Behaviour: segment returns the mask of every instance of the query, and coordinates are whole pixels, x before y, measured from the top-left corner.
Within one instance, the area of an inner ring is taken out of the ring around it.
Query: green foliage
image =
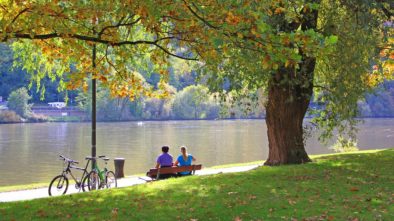
[[[148,98],[144,100],[143,106],[143,116],[142,114],[143,119],[151,119],[155,120],[159,119],[163,120],[164,119],[170,119],[172,109],[171,109],[173,101],[173,98],[162,99],[154,98]]]
[[[332,149],[336,152],[341,152],[339,153],[348,152],[352,152],[357,151],[359,150],[357,146],[357,141],[354,140],[350,138],[351,139],[348,139],[340,135],[339,135],[336,142],[331,148]]]
[[[191,83],[190,78],[181,79],[170,75],[171,57],[182,57],[189,60],[201,59],[196,65],[201,75],[209,74],[208,81],[211,90],[221,92],[266,89],[275,84],[291,89],[297,88],[301,90],[314,88],[316,101],[324,105],[314,113],[316,125],[323,129],[322,138],[329,137],[336,126],[341,133],[347,128],[353,129],[356,122],[352,119],[358,114],[357,103],[363,95],[383,80],[392,77],[392,71],[385,75],[380,71],[373,76],[374,85],[365,79],[371,79],[370,66],[376,64],[379,70],[384,69],[377,56],[379,48],[385,47],[389,37],[383,35],[382,23],[389,19],[385,10],[391,6],[390,1],[358,0],[340,1],[336,0],[256,1],[156,1],[138,0],[134,1],[96,2],[71,0],[67,1],[26,1],[22,3],[7,0],[3,7],[0,31],[3,41],[15,39],[14,49],[19,60],[32,76],[31,80],[45,92],[39,81],[48,75],[50,79],[58,79],[62,88],[74,89],[80,87],[87,89],[88,75],[96,78],[109,88],[112,95],[134,99],[145,97],[163,98],[169,93],[158,86],[164,82],[171,82],[179,90]],[[305,99],[308,103],[313,94],[295,91],[294,95],[283,99]],[[92,67],[92,47],[95,43],[97,68]],[[191,74],[196,74],[180,62],[175,67]],[[311,63],[310,68],[305,69],[305,63]],[[194,118],[200,118],[200,113],[194,113]],[[204,83],[207,78],[200,76]],[[29,43],[20,39],[30,39]]]
[[[254,170],[245,172],[177,178],[124,188],[112,189],[25,201],[0,203],[0,210],[1,218],[5,220],[57,220],[61,219],[76,220],[229,220],[384,220],[392,220],[394,212],[392,197],[394,193],[393,185],[392,164],[394,157],[394,149],[370,153],[361,153],[325,155],[313,159],[315,163],[274,167],[260,167]]]
[[[23,69],[17,65],[13,64],[15,60],[13,52],[9,45],[4,44],[0,44],[0,57],[1,55],[0,64],[0,95],[5,99],[7,99],[10,93],[15,90],[21,87],[25,87],[28,88],[29,93],[32,97],[32,101],[35,103],[46,102],[50,102],[62,100],[65,98],[66,94],[73,100],[75,96],[75,91],[63,92],[59,92],[58,87],[59,87],[59,83],[56,78],[52,79],[46,76],[41,80],[40,85],[42,91],[40,92],[40,88],[37,88],[37,84],[31,84],[31,75],[28,74],[26,69]],[[44,91],[44,101],[40,94]]]
[[[127,108],[130,102],[127,98],[111,98],[110,93],[107,88],[98,87],[97,94],[96,93],[97,120],[102,121],[115,121],[131,119],[128,115]],[[76,102],[77,102],[80,109],[84,110],[87,115],[91,118],[91,104],[92,106],[91,97],[91,92],[84,92],[81,90],[76,98]]]
[[[159,97],[163,95],[155,93],[155,89],[161,89],[157,84],[168,80],[169,58],[174,57],[190,60],[197,60],[190,47],[196,38],[193,34],[203,33],[191,29],[190,23],[196,23],[189,17],[193,17],[188,8],[182,3],[139,0],[135,1],[97,2],[71,0],[73,1],[25,1],[22,5],[8,0],[1,12],[2,20],[0,24],[1,41],[5,42],[12,39],[14,53],[16,60],[31,76],[31,82],[44,94],[45,88],[40,81],[46,77],[59,81],[59,90],[82,88],[87,89],[87,82],[90,77],[95,78],[111,90],[111,94],[121,97],[128,97],[132,100],[141,96],[154,97]],[[94,56],[96,60],[92,66],[92,60]],[[14,12],[19,12],[15,17]],[[176,19],[179,15],[182,19]]]
[[[393,53],[392,40],[393,27],[384,28],[383,23],[391,19],[384,10],[390,8],[390,1],[380,1],[368,0],[364,1],[352,0],[347,1],[329,0],[319,1],[261,1],[247,3],[228,9],[227,24],[219,27],[229,32],[218,41],[217,36],[210,39],[216,47],[217,58],[206,61],[205,65],[209,70],[204,70],[200,73],[209,75],[209,83],[212,90],[219,92],[239,91],[263,89],[268,92],[274,85],[293,92],[293,95],[280,98],[285,103],[299,99],[308,103],[312,96],[311,90],[313,89],[313,96],[320,105],[318,109],[313,110],[314,122],[321,130],[321,137],[323,141],[332,136],[335,128],[341,133],[347,133],[353,137],[357,120],[353,119],[358,116],[358,102],[385,80],[393,80],[393,69],[388,65],[384,66],[384,60],[388,64],[393,61],[393,57],[389,58],[388,54]],[[383,59],[379,54],[382,48],[388,51]],[[376,71],[372,70],[372,65],[376,65]],[[224,4],[222,8],[231,7]],[[317,20],[311,19],[316,16]]]
[[[209,91],[207,87],[200,85],[193,85],[185,88],[176,95],[174,100],[173,107],[173,114],[178,117],[182,119],[195,119],[212,118],[216,118],[218,115],[218,104],[213,100],[208,92]]]
[[[8,99],[8,103],[7,104],[9,109],[14,111],[19,115],[22,117],[27,118],[31,116],[31,105],[27,102],[31,99],[31,95],[30,97],[26,88],[22,87],[12,92],[11,93]]]
[[[23,71],[19,68],[13,68],[13,55],[12,51],[8,46],[4,44],[0,44],[0,95],[3,99],[7,99],[10,93],[18,88],[27,86],[29,81],[29,77],[26,72]]]
[[[241,92],[239,91],[237,92],[233,91],[223,96],[222,94],[220,105],[221,106],[220,113],[220,118],[260,118],[265,117],[265,104],[266,96],[264,92],[260,89],[252,93],[248,91]]]
[[[318,56],[314,80],[316,101],[323,104],[317,111],[314,121],[319,127],[323,129],[321,138],[324,140],[332,135],[334,128],[338,128],[340,134],[347,131],[350,136],[354,136],[355,129],[354,125],[359,121],[354,120],[354,117],[359,116],[358,103],[367,93],[372,91],[377,84],[382,83],[382,79],[391,79],[384,77],[371,84],[367,79],[376,74],[382,76],[383,72],[375,73],[371,73],[371,68],[372,64],[380,64],[379,48],[384,41],[382,33],[382,26],[385,19],[376,7],[371,1],[364,1],[360,4],[359,1],[347,1],[346,3],[333,0],[322,1],[321,8],[319,12],[320,26],[323,33],[331,34],[335,34],[335,44],[331,44],[323,51]],[[334,43],[334,38],[328,41]],[[356,6],[359,10],[355,9]]]
[[[178,92],[170,85],[166,85],[166,91],[170,91],[170,96],[161,99],[155,98],[142,97],[133,101],[123,98],[111,97],[107,88],[99,86],[97,94],[97,118],[99,121],[138,120],[157,120],[180,119],[206,119],[229,118],[259,118],[264,116],[261,93],[255,94],[251,97],[242,99],[235,101],[231,101],[232,97],[227,97],[227,102],[219,102],[218,98],[210,94],[205,86],[199,85],[195,85],[189,86]],[[91,111],[91,96],[89,92],[83,92],[81,89],[76,99],[80,108],[85,111],[86,115],[90,117]],[[254,101],[260,105],[252,105]],[[259,97],[254,100],[253,96]]]
[[[19,68],[23,68],[26,72],[30,74],[30,80],[29,89],[34,85],[36,89],[36,92],[40,92],[40,99],[43,101],[46,90],[46,84],[43,84],[42,81],[49,78],[51,82],[57,81],[57,90],[60,92],[65,90],[65,84],[63,80],[63,76],[71,63],[67,63],[63,64],[58,62],[50,62],[51,58],[49,58],[43,55],[39,47],[26,41],[25,42],[21,41],[22,42],[14,42],[12,46],[14,57],[15,63],[14,61],[14,66]],[[67,102],[67,95],[65,99]]]

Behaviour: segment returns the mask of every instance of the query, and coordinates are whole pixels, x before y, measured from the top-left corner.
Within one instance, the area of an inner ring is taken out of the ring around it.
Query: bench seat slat
[[[166,167],[157,169],[155,168],[150,169],[148,173],[146,174],[150,177],[156,177],[156,176],[158,172],[161,174],[169,174],[182,172],[198,170],[201,170],[202,166],[201,164],[197,165],[185,166],[176,167],[178,166],[170,167]]]

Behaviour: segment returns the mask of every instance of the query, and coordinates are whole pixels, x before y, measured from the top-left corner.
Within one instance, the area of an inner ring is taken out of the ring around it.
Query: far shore
[[[97,121],[97,123],[113,123],[134,122],[157,122],[178,121],[219,121],[224,120],[222,121],[244,120],[265,120],[265,117],[255,118],[257,117],[251,117],[249,118],[226,118],[204,119],[152,119],[139,119],[131,120],[109,121]],[[83,120],[67,119],[63,120],[59,119],[50,119],[50,120],[38,122],[39,121],[34,121],[12,122],[0,122],[0,126],[2,124],[23,124],[48,123],[89,123],[92,121],[88,120]],[[364,117],[359,117],[355,118],[356,120],[371,119],[393,119],[394,117],[394,116],[377,116],[373,117],[368,116]],[[305,117],[304,120],[308,120],[313,118],[312,117]]]

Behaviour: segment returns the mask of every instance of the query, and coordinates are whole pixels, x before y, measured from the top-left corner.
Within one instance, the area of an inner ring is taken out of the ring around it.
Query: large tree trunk
[[[299,85],[291,85],[291,82],[283,84],[273,82],[269,88],[268,101],[266,109],[266,120],[269,145],[269,156],[265,164],[266,165],[297,164],[309,162],[310,160],[305,150],[303,134],[303,120],[307,110],[312,92],[311,88],[303,88]],[[282,75],[285,73],[279,73]]]

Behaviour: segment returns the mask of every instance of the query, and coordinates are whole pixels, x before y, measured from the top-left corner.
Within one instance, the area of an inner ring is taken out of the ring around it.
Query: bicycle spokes
[[[65,179],[60,179],[58,180],[57,189],[62,189],[65,181],[63,180]]]
[[[116,188],[117,186],[117,181],[115,175],[112,171],[108,171],[106,174],[106,188]]]
[[[68,180],[65,176],[61,175],[57,176],[51,181],[48,191],[48,192],[50,196],[54,196],[61,195],[66,193],[68,188]]]
[[[88,181],[88,186],[89,190],[98,190],[100,186],[100,179],[97,172],[93,171],[89,174]]]

